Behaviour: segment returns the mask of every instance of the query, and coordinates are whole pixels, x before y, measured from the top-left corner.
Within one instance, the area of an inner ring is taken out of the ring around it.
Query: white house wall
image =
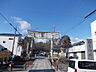
[[[93,43],[94,57],[94,60],[96,60],[96,20],[92,22],[91,25],[91,31]]]
[[[0,36],[0,44],[6,48],[10,51],[12,52],[13,42],[13,40],[9,40],[9,38],[14,38],[13,36]],[[16,54],[16,52],[18,41],[18,37],[15,37],[15,40],[14,49],[13,54],[17,55]],[[5,41],[5,43],[2,42]]]
[[[96,19],[95,21],[91,23],[91,31],[93,43],[93,50],[96,50]]]
[[[94,60],[96,60],[96,52],[93,52],[94,56]]]
[[[85,45],[82,45],[78,46],[74,46],[71,48],[69,48],[69,52],[78,52],[85,51]]]

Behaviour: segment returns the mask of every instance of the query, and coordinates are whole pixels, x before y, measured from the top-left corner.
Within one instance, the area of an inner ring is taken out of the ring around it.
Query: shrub
[[[68,59],[64,56],[60,56],[58,62],[65,64],[68,63],[69,59]]]

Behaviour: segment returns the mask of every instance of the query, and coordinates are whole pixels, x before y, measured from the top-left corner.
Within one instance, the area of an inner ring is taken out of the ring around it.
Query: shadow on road
[[[41,70],[29,70],[29,72],[55,72],[55,70],[53,69],[41,69],[43,70],[39,69]]]

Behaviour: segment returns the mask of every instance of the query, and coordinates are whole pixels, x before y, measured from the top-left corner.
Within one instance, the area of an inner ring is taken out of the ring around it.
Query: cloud
[[[14,19],[15,22],[19,24],[19,28],[21,29],[22,33],[27,33],[27,29],[30,29],[31,25],[31,24],[19,17],[16,17],[14,16],[10,18]]]
[[[31,25],[26,21],[15,21],[20,24],[20,29],[23,30],[30,28]]]
[[[20,20],[22,20],[22,18],[13,16],[11,18],[17,21]]]
[[[72,45],[73,44],[77,42],[84,40],[82,39],[70,37]]]

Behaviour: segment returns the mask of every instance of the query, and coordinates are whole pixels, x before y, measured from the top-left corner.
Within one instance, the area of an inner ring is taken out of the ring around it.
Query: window
[[[81,59],[85,59],[85,52],[81,52]]]
[[[81,69],[91,69],[96,70],[96,62],[86,61],[79,61],[78,63],[78,67]]]
[[[77,56],[77,53],[74,53],[74,58],[78,57]]]
[[[3,43],[6,43],[4,40]]]
[[[69,67],[74,68],[75,68],[75,61],[71,61],[70,59],[69,63]]]
[[[9,38],[9,40],[13,40],[13,38]]]

